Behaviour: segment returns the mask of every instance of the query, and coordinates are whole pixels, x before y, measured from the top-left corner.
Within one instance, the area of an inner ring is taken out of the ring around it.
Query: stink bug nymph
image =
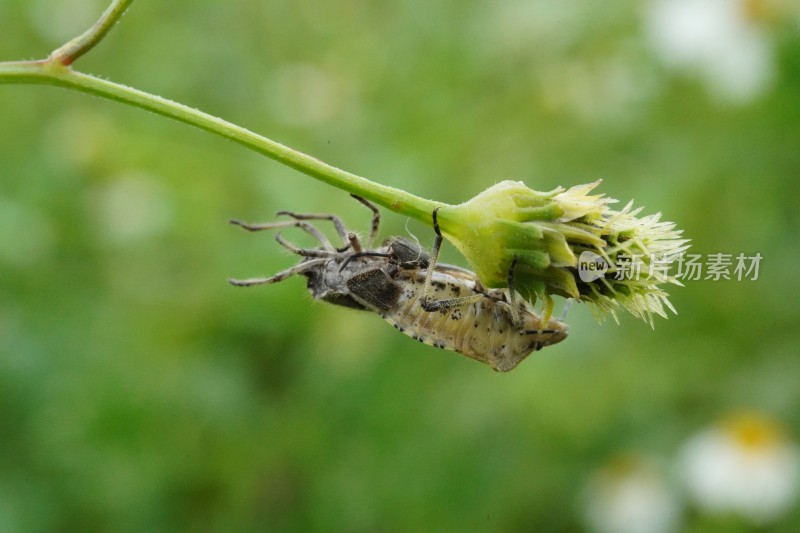
[[[230,222],[250,231],[272,230],[293,227],[303,229],[320,243],[318,248],[300,248],[276,233],[275,238],[284,247],[303,258],[299,264],[269,277],[230,281],[233,285],[245,287],[275,283],[295,275],[304,275],[312,297],[337,305],[376,313],[404,334],[426,344],[459,353],[487,364],[498,371],[510,371],[532,352],[565,340],[569,329],[562,321],[551,319],[545,324],[523,299],[516,297],[513,285],[514,262],[509,270],[509,289],[488,289],[482,286],[474,273],[459,267],[436,263],[441,239],[434,210],[433,217],[437,238],[432,255],[416,243],[399,237],[391,237],[379,248],[364,248],[356,234],[348,231],[338,216],[323,214],[300,214],[284,211],[279,213],[291,219],[264,224],[250,224],[237,220]],[[337,248],[312,224],[311,220],[331,221],[343,245]],[[374,212],[369,240],[370,246],[378,232],[380,217],[378,209],[366,200],[353,196]]]

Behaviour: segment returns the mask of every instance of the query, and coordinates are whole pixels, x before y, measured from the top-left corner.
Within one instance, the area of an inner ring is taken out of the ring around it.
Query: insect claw
[[[435,232],[436,236],[441,237],[443,237],[442,236],[438,222],[438,212],[440,209],[440,207],[437,207],[432,211],[433,228]]]

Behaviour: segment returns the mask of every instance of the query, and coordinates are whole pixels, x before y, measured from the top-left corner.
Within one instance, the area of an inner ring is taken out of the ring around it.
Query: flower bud
[[[541,297],[549,306],[551,294],[571,298],[591,304],[600,318],[610,313],[616,320],[616,312],[620,307],[651,323],[653,313],[666,317],[664,306],[674,311],[661,285],[668,283],[681,284],[669,272],[669,267],[688,247],[672,223],[660,221],[660,214],[637,218],[641,209],[632,209],[631,202],[618,212],[608,207],[617,200],[590,194],[599,181],[566,189],[560,187],[549,192],[534,191],[521,182],[503,181],[491,187],[463,204],[443,207],[437,212],[440,231],[468,260],[482,283],[489,287],[506,287],[508,280],[508,272],[513,259],[517,258],[514,276],[515,289],[532,302]],[[580,275],[579,256],[589,251],[606,264],[605,270],[590,279]],[[637,276],[620,276],[618,260],[634,256],[639,260]]]

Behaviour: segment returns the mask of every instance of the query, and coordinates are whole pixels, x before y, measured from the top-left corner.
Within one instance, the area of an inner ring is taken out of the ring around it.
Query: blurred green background
[[[800,435],[800,313],[797,305],[800,190],[800,14],[792,2],[742,2],[738,21],[762,58],[732,75],[699,42],[677,52],[658,33],[672,22],[651,1],[547,2],[534,0],[230,1],[136,2],[111,34],[77,68],[203,109],[363,176],[449,203],[464,201],[501,179],[517,179],[540,191],[603,179],[602,193],[663,213],[692,239],[694,253],[762,254],[758,281],[695,281],[671,290],[679,314],[650,327],[628,316],[598,325],[586,305],[569,310],[570,339],[534,355],[509,375],[401,336],[379,318],[311,301],[300,278],[248,291],[228,286],[226,278],[269,275],[296,262],[266,234],[249,235],[226,224],[230,217],[269,222],[280,209],[341,214],[350,227],[366,232],[370,214],[344,193],[220,139],[136,109],[51,87],[0,86],[0,531],[583,531],[590,527],[583,504],[588,480],[622,454],[652,458],[679,503],[678,531],[746,531],[753,527],[745,517],[707,515],[684,494],[675,461],[687,439],[733,410],[753,410],[774,421],[795,441]],[[100,0],[0,0],[0,60],[39,58],[88,26],[107,3]],[[431,230],[384,211],[382,235],[413,233],[430,245]],[[795,505],[762,530],[797,531],[800,509]],[[700,32],[713,41],[729,30]],[[450,247],[445,260],[464,264]]]

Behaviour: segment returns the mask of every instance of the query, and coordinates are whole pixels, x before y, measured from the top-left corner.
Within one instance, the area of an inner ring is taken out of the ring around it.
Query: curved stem
[[[55,50],[47,60],[35,61],[0,62],[0,84],[14,83],[23,84],[49,84],[91,94],[144,109],[194,126],[228,139],[324,182],[365,198],[396,212],[431,224],[431,212],[443,204],[415,196],[400,189],[384,186],[327,164],[315,158],[264,137],[244,128],[185,105],[126,86],[72,70],[69,66],[99,43],[119,19],[134,0],[113,0],[111,4],[95,23],[87,31]]]
[[[134,0],[114,0],[111,4],[101,16],[87,31],[58,48],[51,54],[48,60],[66,66],[70,65],[83,55],[89,51],[104,38],[118,20],[133,1]]]
[[[418,219],[430,225],[433,209],[446,204],[418,197],[400,189],[379,184],[325,163],[313,157],[266,138],[249,130],[185,105],[129,87],[75,71],[61,64],[48,61],[0,62],[0,83],[44,84],[53,85],[91,94],[147,110],[186,123],[228,139],[324,182],[372,201],[395,212]]]

